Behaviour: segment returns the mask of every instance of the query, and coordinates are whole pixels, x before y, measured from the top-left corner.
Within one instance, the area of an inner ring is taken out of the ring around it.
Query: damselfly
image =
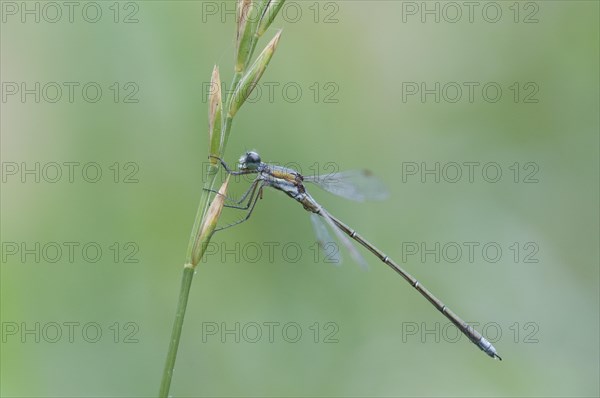
[[[316,231],[318,240],[322,243],[327,241],[328,237],[326,226],[321,224],[322,219],[328,224],[340,240],[348,249],[352,256],[359,264],[366,266],[366,262],[355,247],[351,244],[346,235],[360,244],[400,275],[458,328],[461,332],[490,357],[502,360],[493,345],[477,331],[459,317],[395,262],[352,229],[324,209],[305,189],[304,182],[311,182],[334,194],[353,200],[380,199],[387,195],[381,183],[368,172],[364,171],[344,172],[326,176],[304,176],[292,169],[280,166],[263,163],[258,153],[250,151],[243,154],[239,160],[237,171],[232,171],[222,159],[217,158],[228,174],[233,175],[257,174],[249,188],[238,201],[226,206],[244,210],[248,210],[246,216],[238,221],[220,229],[229,227],[248,220],[257,202],[262,197],[263,187],[271,187],[283,192],[303,205],[304,209],[311,212],[311,219]]]

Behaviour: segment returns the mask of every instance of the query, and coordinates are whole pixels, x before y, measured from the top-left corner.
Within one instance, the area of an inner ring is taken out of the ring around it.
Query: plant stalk
[[[219,166],[217,160],[211,156],[207,172],[188,246],[182,279],[179,298],[168,351],[159,392],[159,397],[164,398],[168,397],[189,296],[195,268],[202,259],[207,246],[211,239],[223,206],[228,180],[222,185],[219,194],[209,207],[210,198],[218,174]],[[219,158],[223,156],[228,141],[235,112],[230,112],[235,93],[242,80],[246,67],[234,73],[231,89],[224,102],[224,107],[219,112],[220,92],[218,97],[213,97],[214,103],[209,108],[209,132],[210,149],[217,148],[213,128],[217,117],[222,122],[221,137],[218,154]],[[276,37],[268,47],[268,57],[264,63],[259,65],[258,72],[254,71],[259,80],[276,46],[280,33]],[[259,35],[250,38],[250,48],[248,59],[252,57]],[[220,83],[218,68],[213,69],[213,79]],[[221,111],[224,119],[217,116]],[[241,104],[236,104],[236,112]],[[214,152],[209,153],[215,157]],[[247,64],[247,59],[243,64]]]
[[[175,319],[173,326],[170,343],[160,388],[159,397],[163,398],[167,398],[169,393],[174,367],[184,320],[191,284],[194,273],[194,268],[186,266],[183,273],[180,292]]]

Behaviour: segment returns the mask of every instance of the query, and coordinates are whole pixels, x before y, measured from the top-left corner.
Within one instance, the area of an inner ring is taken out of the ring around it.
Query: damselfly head
[[[261,159],[258,153],[253,151],[248,151],[239,158],[238,165],[239,170],[256,170],[261,163]]]

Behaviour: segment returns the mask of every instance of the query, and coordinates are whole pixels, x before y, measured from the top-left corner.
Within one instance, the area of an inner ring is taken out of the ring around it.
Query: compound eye
[[[257,164],[261,162],[261,159],[257,152],[248,152],[247,155],[247,162],[250,163],[257,163]]]

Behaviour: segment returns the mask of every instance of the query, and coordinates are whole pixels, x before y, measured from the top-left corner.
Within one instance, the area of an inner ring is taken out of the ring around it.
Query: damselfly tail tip
[[[493,358],[502,361],[502,358],[497,354],[495,352]]]

